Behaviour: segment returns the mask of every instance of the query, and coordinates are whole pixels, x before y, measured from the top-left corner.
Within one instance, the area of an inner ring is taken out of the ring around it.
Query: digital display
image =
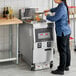
[[[50,38],[50,32],[47,32],[43,33],[38,33],[38,39],[45,39]]]
[[[49,26],[47,28],[43,28],[35,29],[35,36],[36,42],[40,42],[49,41],[54,41],[54,35],[53,37],[54,33],[54,23],[48,23],[47,25]]]

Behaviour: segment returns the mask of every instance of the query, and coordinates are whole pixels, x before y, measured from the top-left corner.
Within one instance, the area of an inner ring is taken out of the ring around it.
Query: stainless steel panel
[[[23,55],[24,59],[30,64],[33,63],[33,26],[30,24],[21,24],[20,27],[20,33],[19,31],[20,35],[20,51]]]

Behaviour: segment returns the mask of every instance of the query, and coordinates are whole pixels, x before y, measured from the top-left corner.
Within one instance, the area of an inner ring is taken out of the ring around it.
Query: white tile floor
[[[7,63],[3,63],[3,65],[1,62],[0,67],[0,76],[56,76],[58,75],[54,75],[50,73],[52,71],[50,70],[56,69],[56,68],[58,64],[58,54],[56,51],[56,54],[54,56],[54,65],[52,69],[48,69],[39,71],[30,71],[28,66],[24,63],[22,63],[18,65],[11,63],[12,62]],[[72,53],[71,51],[72,56],[71,63],[70,71],[66,72],[65,72],[64,76],[73,76],[74,75],[75,76],[76,74],[76,52],[75,52],[72,50],[71,49]],[[58,76],[60,76],[59,74]]]

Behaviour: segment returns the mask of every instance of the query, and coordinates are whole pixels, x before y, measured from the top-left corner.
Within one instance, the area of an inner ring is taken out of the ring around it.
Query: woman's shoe
[[[65,71],[69,71],[69,67],[67,67],[66,66]]]
[[[55,74],[64,75],[64,71],[58,70],[58,69],[53,71],[50,73]]]

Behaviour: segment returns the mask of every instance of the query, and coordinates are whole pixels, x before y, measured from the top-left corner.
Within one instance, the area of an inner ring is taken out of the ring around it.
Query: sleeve
[[[59,10],[58,8],[54,16],[47,15],[46,19],[47,17],[47,20],[52,21],[57,21],[62,18],[63,14],[64,16],[64,12],[63,8],[60,8]]]
[[[51,13],[56,12],[57,7],[50,9],[50,12],[53,12]]]

